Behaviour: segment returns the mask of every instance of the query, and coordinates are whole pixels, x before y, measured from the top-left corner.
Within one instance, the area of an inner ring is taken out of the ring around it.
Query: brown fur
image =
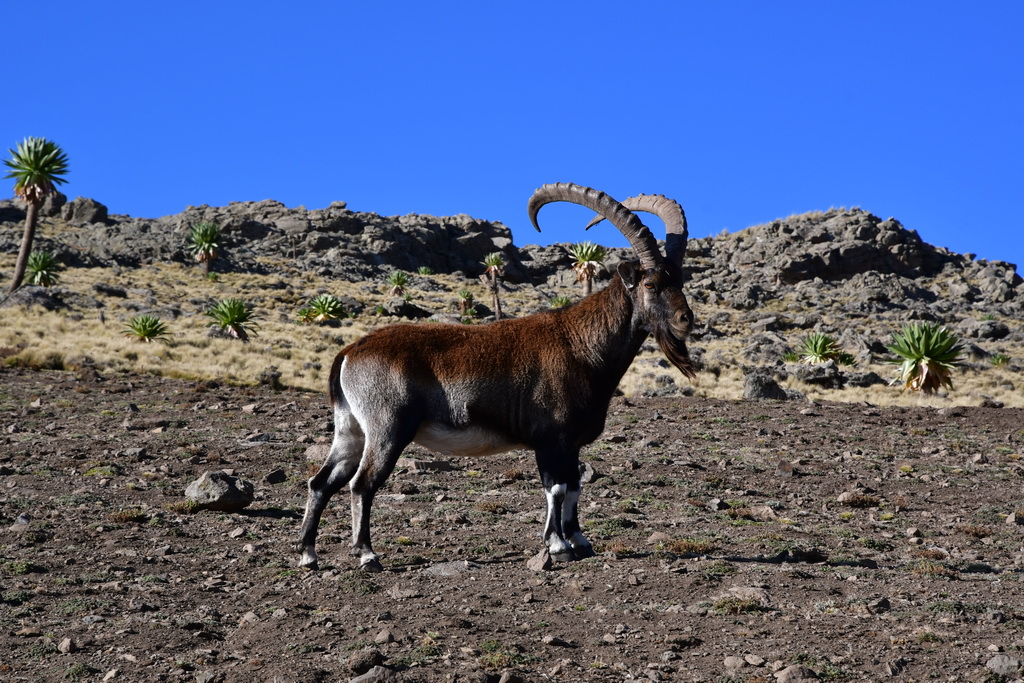
[[[354,369],[365,363],[385,364],[407,382],[413,392],[429,405],[430,387],[471,380],[478,400],[468,407],[470,421],[506,433],[517,442],[532,446],[552,437],[551,430],[574,432],[573,445],[579,447],[598,437],[603,428],[608,401],[651,330],[667,358],[686,375],[694,374],[684,341],[692,318],[682,293],[664,292],[664,297],[675,309],[672,313],[656,311],[654,321],[637,325],[635,318],[634,294],[617,275],[607,288],[570,307],[484,325],[396,324],[375,331],[344,348],[334,360],[329,377],[329,390],[333,405],[340,401],[338,379],[342,362],[347,358]],[[646,277],[659,281],[658,290],[671,289],[661,286],[659,274],[649,273]],[[443,421],[443,416],[430,413],[429,420]]]

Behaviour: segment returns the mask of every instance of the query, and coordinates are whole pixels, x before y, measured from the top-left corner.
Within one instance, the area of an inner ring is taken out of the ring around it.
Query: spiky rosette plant
[[[574,260],[573,267],[577,277],[577,281],[583,283],[584,296],[590,295],[592,288],[592,281],[601,267],[606,256],[605,248],[590,241],[586,241],[570,246],[569,251]]]
[[[951,372],[962,363],[963,347],[958,337],[945,328],[933,323],[916,323],[904,327],[901,333],[893,333],[893,344],[887,347],[896,357],[887,361],[899,365],[898,376],[893,382],[903,384],[904,390],[922,391],[928,394],[933,393],[943,387],[952,390]]]
[[[570,305],[571,301],[569,297],[564,295],[557,295],[559,296],[552,297],[549,302],[550,307],[554,309],[563,308]]]
[[[802,339],[798,351],[801,364],[819,364],[831,360],[838,361],[843,352],[835,338],[823,333],[811,333]]]
[[[344,316],[346,312],[343,304],[336,296],[329,294],[323,294],[317,296],[310,300],[307,306],[299,310],[299,321],[307,324],[316,322],[320,323],[338,319]]]
[[[406,272],[398,270],[390,273],[387,278],[387,282],[391,287],[388,293],[394,297],[401,297],[405,295],[407,287],[410,281],[409,276]]]
[[[220,227],[214,222],[197,222],[192,228],[189,234],[189,243],[187,248],[195,260],[203,266],[205,275],[210,275],[210,264],[217,256],[222,234]]]
[[[457,303],[458,307],[459,315],[464,316],[469,315],[469,311],[474,308],[474,296],[471,291],[464,289],[458,293]]]
[[[59,272],[62,268],[55,258],[50,252],[42,251],[33,251],[29,256],[26,269],[26,273],[28,280],[31,284],[46,287],[50,287],[56,284],[59,279]]]
[[[27,137],[13,150],[9,150],[12,158],[4,160],[4,164],[11,170],[3,177],[15,180],[14,193],[26,202],[27,208],[22,240],[8,293],[12,293],[20,287],[28,264],[40,208],[46,196],[57,191],[55,187],[66,182],[64,176],[68,171],[68,159],[63,150],[53,142],[43,138]]]
[[[158,341],[165,343],[169,343],[168,333],[169,334],[168,326],[160,318],[150,315],[142,314],[131,319],[123,331],[126,336],[133,338],[139,341],[148,343]]]
[[[213,320],[212,326],[230,335],[243,341],[248,341],[249,334],[256,335],[255,330],[259,327],[254,321],[256,317],[252,305],[235,298],[223,299],[204,313]]]

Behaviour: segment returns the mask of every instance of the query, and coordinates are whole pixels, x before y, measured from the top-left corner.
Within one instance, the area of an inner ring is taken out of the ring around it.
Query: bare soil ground
[[[581,502],[585,531],[599,549],[597,558],[534,572],[526,562],[540,550],[543,500],[530,454],[520,452],[438,466],[431,455],[412,448],[373,508],[375,543],[386,567],[383,574],[361,574],[348,554],[348,497],[332,500],[320,535],[321,571],[298,571],[294,547],[311,466],[305,452],[327,442],[331,418],[325,395],[161,378],[4,369],[0,381],[0,679],[15,681],[348,681],[378,659],[396,681],[773,681],[787,667],[800,664],[824,680],[993,681],[1018,679],[1013,662],[1024,657],[1024,489],[1024,408],[873,407],[867,404],[729,401],[704,398],[615,399],[604,437],[584,452],[590,480]],[[227,469],[255,483],[257,500],[243,513],[187,512],[182,490],[205,471]]]

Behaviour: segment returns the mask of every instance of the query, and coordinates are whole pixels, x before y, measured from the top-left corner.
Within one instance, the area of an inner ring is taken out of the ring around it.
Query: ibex
[[[594,555],[593,546],[582,534],[577,510],[580,491],[579,452],[602,433],[612,394],[648,336],[652,333],[666,358],[688,377],[695,374],[685,343],[694,319],[681,288],[687,234],[685,217],[679,203],[661,196],[639,196],[620,203],[600,191],[562,182],[539,187],[528,203],[529,218],[538,231],[537,213],[547,202],[564,201],[584,205],[612,223],[626,236],[640,263],[623,262],[607,287],[569,307],[483,325],[397,324],[376,330],[339,351],[329,372],[329,396],[334,412],[334,439],[325,463],[308,482],[309,494],[300,533],[301,567],[318,568],[315,543],[322,512],[332,496],[348,483],[351,490],[353,552],[366,572],[383,570],[370,542],[370,510],[376,492],[391,473],[403,449],[413,442],[448,456],[480,456],[518,449],[533,449],[547,501],[543,539],[554,560],[569,561]],[[629,207],[657,214],[667,226],[666,255],[662,257],[654,236]]]

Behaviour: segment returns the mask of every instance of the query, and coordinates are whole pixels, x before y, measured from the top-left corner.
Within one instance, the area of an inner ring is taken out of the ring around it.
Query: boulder
[[[745,376],[743,395],[745,399],[758,400],[785,400],[789,399],[789,395],[776,381],[766,374],[756,372]]]
[[[808,364],[789,363],[784,366],[787,373],[802,382],[826,388],[842,388],[846,383],[846,377],[842,374],[834,361],[829,360],[822,363]]]
[[[254,488],[250,482],[219,471],[212,471],[205,473],[197,480],[188,485],[185,491],[185,495],[187,499],[196,503],[198,508],[228,512],[237,512],[249,506],[254,501]]]
[[[108,211],[106,206],[92,199],[79,197],[62,206],[61,217],[67,222],[73,225],[81,225],[97,223],[106,223],[108,219]]]
[[[27,306],[25,307],[40,306],[48,310],[55,310],[65,305],[52,289],[36,285],[24,285],[5,299],[0,300],[0,307]]]
[[[1000,340],[1010,335],[1010,328],[1004,323],[1000,321],[990,320],[978,320],[968,319],[961,322],[957,327],[967,337],[980,339]]]
[[[59,192],[52,192],[45,197],[40,208],[40,215],[48,217],[54,217],[62,214],[62,208],[67,202],[67,197],[63,194]]]
[[[774,673],[774,675],[778,683],[803,683],[820,680],[817,674],[812,670],[801,665],[792,665]]]

